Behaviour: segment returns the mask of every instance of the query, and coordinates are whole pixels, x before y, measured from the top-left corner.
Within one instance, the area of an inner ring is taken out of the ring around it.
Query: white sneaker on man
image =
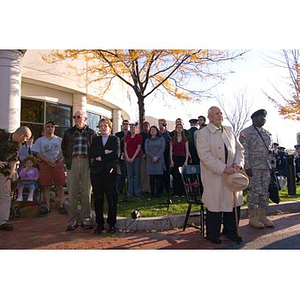
[[[33,201],[33,194],[29,194],[28,199],[27,197],[27,201]]]

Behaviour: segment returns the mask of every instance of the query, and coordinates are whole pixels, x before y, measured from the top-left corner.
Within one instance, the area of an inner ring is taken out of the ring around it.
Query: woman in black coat
[[[106,118],[102,118],[99,122],[98,126],[101,134],[93,139],[89,152],[89,155],[92,160],[91,171],[91,180],[93,192],[97,226],[93,233],[100,234],[104,229],[104,219],[103,214],[104,196],[105,194],[108,204],[108,215],[107,222],[109,226],[109,232],[114,234],[117,215],[117,211],[118,191],[117,191],[119,176],[121,173],[119,162],[120,148],[120,141],[118,137],[110,134],[112,129],[112,122]]]

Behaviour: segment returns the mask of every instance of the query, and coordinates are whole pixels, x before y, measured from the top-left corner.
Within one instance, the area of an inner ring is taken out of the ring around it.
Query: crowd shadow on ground
[[[15,225],[15,230],[10,232],[0,232],[0,249],[91,249],[100,250],[104,249],[113,250],[137,249],[142,250],[150,249],[173,250],[230,249],[244,249],[257,239],[263,239],[271,235],[280,235],[280,231],[299,224],[299,213],[293,214],[284,214],[274,217],[275,228],[267,228],[259,230],[249,227],[247,219],[241,221],[239,232],[244,239],[243,243],[238,244],[222,237],[223,243],[220,245],[213,244],[202,237],[200,231],[194,228],[187,228],[184,232],[181,228],[162,232],[127,232],[121,231],[114,234],[103,233],[99,235],[94,234],[92,229],[86,229],[79,226],[75,231],[66,231],[66,227],[68,219],[68,215],[59,215],[55,210],[45,217],[36,217],[15,219],[11,222]],[[261,249],[298,249],[296,245],[300,245],[300,234],[294,234],[293,237],[286,237],[283,233],[281,237],[282,243],[275,241],[267,246],[265,244]]]

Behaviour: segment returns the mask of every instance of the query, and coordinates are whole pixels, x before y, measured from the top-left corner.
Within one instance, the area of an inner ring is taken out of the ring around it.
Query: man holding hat
[[[272,136],[270,132],[263,128],[263,126],[266,122],[267,111],[264,109],[259,109],[251,115],[252,125],[242,131],[239,138],[245,150],[245,170],[250,179],[247,197],[248,212],[249,218],[249,225],[255,228],[274,227],[274,224],[266,217],[269,200],[269,191],[268,193],[270,178],[270,172],[275,169],[275,161],[272,150]]]
[[[224,184],[224,175],[232,175],[239,171],[244,163],[244,159],[243,148],[231,128],[227,126],[222,126],[223,116],[219,107],[213,106],[208,111],[209,124],[198,132],[196,142],[198,155],[200,159],[201,171],[201,178],[204,189],[202,199],[207,208],[206,226],[207,232],[206,238],[213,243],[221,244],[220,236],[222,216],[223,214],[223,222],[227,237],[234,241],[241,242],[242,240],[237,231],[237,226],[238,220],[235,220],[235,213],[234,208],[243,204],[243,199],[242,190],[246,187],[242,183],[241,188],[236,189],[238,183],[230,177],[225,180],[229,185]],[[242,182],[247,177],[243,175]]]

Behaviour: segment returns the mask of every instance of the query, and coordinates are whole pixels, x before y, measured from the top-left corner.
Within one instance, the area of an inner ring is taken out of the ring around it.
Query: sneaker
[[[81,224],[81,226],[87,229],[89,229],[93,228],[93,225],[91,220],[87,219],[85,220],[83,220]]]
[[[59,214],[66,214],[67,212],[63,206],[61,207],[59,207],[58,210]]]
[[[3,223],[5,224],[0,225],[0,230],[5,231],[12,231],[14,229],[13,225],[7,223]]]
[[[67,230],[74,230],[78,227],[78,223],[77,219],[73,219],[69,221],[67,226]]]
[[[15,200],[17,201],[21,201],[19,202],[23,201],[23,199],[22,195],[18,195],[17,199]]]
[[[51,213],[51,209],[46,206],[40,206],[38,214],[39,218],[40,217],[46,216],[50,211]]]
[[[33,201],[33,194],[29,194],[28,199],[27,197],[27,201]]]

